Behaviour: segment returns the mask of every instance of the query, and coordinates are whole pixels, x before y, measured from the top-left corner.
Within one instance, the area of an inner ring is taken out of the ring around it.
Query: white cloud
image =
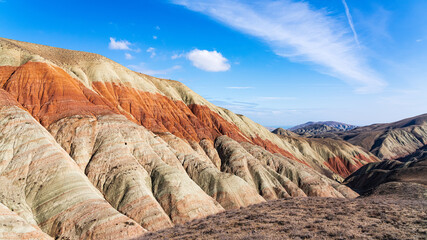
[[[128,67],[133,70],[137,72],[143,73],[149,75],[166,75],[176,70],[178,70],[182,68],[180,65],[176,65],[170,68],[166,69],[156,70],[150,69],[145,66],[145,63],[141,63],[138,65],[129,65]]]
[[[156,55],[155,48],[151,47],[149,47],[146,51],[146,52],[151,53],[150,58],[154,58]]]
[[[194,66],[202,70],[212,72],[219,72],[226,71],[230,69],[230,64],[228,64],[228,60],[222,56],[222,54],[216,51],[211,51],[195,49],[193,50],[187,54],[187,58],[192,62],[193,66]]]
[[[129,41],[125,40],[120,40],[116,41],[116,39],[112,37],[110,37],[110,39],[109,48],[113,50],[131,50],[129,46],[132,44]]]
[[[134,59],[134,55],[133,57],[130,53],[125,53],[125,58],[128,60]]]
[[[346,24],[330,16],[325,9],[316,10],[306,2],[298,2],[290,0],[275,1],[271,0],[257,1],[229,0],[172,0],[173,3],[184,6],[191,10],[203,13],[237,30],[250,35],[255,36],[269,44],[277,55],[288,58],[294,61],[304,61],[313,63],[320,67],[319,71],[341,79],[355,86],[357,92],[362,93],[378,92],[387,84],[368,66],[366,57],[361,54],[361,50],[354,41],[352,35],[347,29]]]
[[[160,30],[160,27],[158,26],[156,26],[156,30]]]
[[[236,89],[240,90],[245,89],[253,89],[254,87],[243,86],[239,87],[235,86],[236,87],[225,87],[228,89]]]
[[[154,41],[155,40],[159,38],[157,36],[153,36]]]
[[[416,42],[422,42],[424,40],[420,39],[417,39]]]

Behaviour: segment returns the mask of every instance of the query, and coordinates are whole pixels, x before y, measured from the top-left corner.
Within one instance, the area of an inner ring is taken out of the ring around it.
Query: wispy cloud
[[[233,99],[215,99],[207,98],[208,101],[216,105],[230,110],[236,113],[244,115],[252,119],[267,120],[271,121],[271,117],[272,115],[276,116],[273,121],[276,124],[284,124],[283,119],[286,117],[300,115],[304,115],[308,113],[318,111],[322,109],[306,108],[275,108],[267,107],[263,106],[258,103],[249,102],[232,100]]]
[[[348,21],[348,22],[353,33],[354,39],[358,46],[360,46],[357,33],[355,29],[353,21],[352,16],[350,13],[349,7],[348,6],[346,0],[342,0],[342,2],[344,6],[346,14]]]
[[[204,50],[195,49],[190,52],[187,55],[188,60],[190,60],[194,66],[202,70],[212,72],[217,72],[228,71],[231,67],[227,59],[220,53],[221,52]]]
[[[357,11],[353,11],[353,15],[358,19],[358,25],[360,29],[363,29],[364,33],[368,38],[369,42],[373,42],[377,44],[383,45],[388,42],[393,41],[393,39],[389,31],[391,28],[391,20],[394,12],[387,10],[381,6],[377,6],[373,12],[363,12],[359,10]]]
[[[207,99],[207,100],[216,105],[230,110],[237,113],[241,114],[245,114],[249,112],[255,112],[259,109],[257,109],[258,103],[247,102],[241,101],[227,100],[211,99]]]
[[[174,71],[183,68],[179,65],[176,65],[170,68],[158,70],[154,70],[147,67],[146,67],[145,63],[141,63],[138,65],[129,65],[128,67],[133,70],[137,72],[143,73],[149,75],[165,75],[169,74]]]
[[[232,86],[230,87],[225,87],[228,89],[236,89],[240,90],[245,89],[252,89],[255,87],[245,86]]]
[[[146,51],[146,52],[151,53],[150,58],[154,58],[156,55],[155,48],[151,47],[149,47]]]
[[[134,56],[129,53],[125,53],[125,58],[128,60],[134,59]]]
[[[132,45],[129,41],[125,40],[117,40],[116,42],[116,38],[110,37],[109,48],[109,49],[116,50],[131,50],[130,47]]]
[[[175,4],[184,6],[191,10],[203,13],[237,30],[250,35],[255,36],[268,43],[277,55],[288,58],[294,61],[305,61],[313,63],[320,67],[319,71],[341,79],[355,86],[357,92],[362,93],[378,92],[387,84],[367,65],[367,60],[360,52],[361,50],[354,41],[345,24],[329,15],[324,9],[316,10],[306,2],[298,2],[291,0],[274,1],[270,0],[248,2],[241,0],[170,0]]]
[[[171,58],[173,60],[184,57],[187,55],[184,53],[182,53],[178,54],[176,53],[172,55]]]

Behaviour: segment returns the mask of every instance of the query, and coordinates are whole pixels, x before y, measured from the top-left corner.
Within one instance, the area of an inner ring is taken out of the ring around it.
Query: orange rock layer
[[[93,87],[97,93],[103,96],[123,114],[142,125],[153,132],[169,132],[181,138],[198,142],[205,138],[213,140],[220,135],[227,135],[238,141],[245,141],[246,139],[236,126],[228,122],[205,106],[197,105],[193,104],[188,106],[180,101],[174,101],[163,95],[140,91],[122,84],[107,82],[94,82]]]
[[[0,90],[0,106],[19,106],[19,105],[16,101],[16,100],[11,97],[10,96],[5,90],[1,89]]]
[[[27,111],[45,127],[58,120],[68,116],[77,115],[90,115],[94,116],[99,115],[109,114],[117,112],[111,104],[103,98],[84,86],[83,84],[69,76],[65,71],[60,68],[43,63],[29,62],[17,68],[8,67],[0,67],[0,86],[19,102]]]
[[[354,165],[348,162],[344,162],[344,159],[336,156],[335,157],[329,158],[327,162],[324,163],[326,166],[334,172],[338,173],[341,176],[345,177],[351,174],[350,169],[352,169]]]
[[[357,170],[364,165],[363,163],[358,160],[362,160],[369,163],[372,162],[376,162],[376,159],[367,158],[361,154],[359,154],[354,156],[354,164],[341,158],[341,157],[336,156],[331,158],[330,157],[326,163],[325,161],[325,165],[334,172],[338,173],[340,176],[344,177],[348,177],[349,175]]]
[[[270,141],[268,140],[264,140],[259,137],[255,137],[257,138],[251,138],[253,143],[264,148],[270,152],[274,153],[278,153],[286,157],[291,159],[302,163],[310,167],[307,163],[298,159],[290,153],[287,151],[278,147],[278,146],[274,144]]]
[[[11,95],[45,127],[62,118],[75,115],[89,115],[93,116],[119,113],[131,120],[142,125],[153,132],[169,132],[183,139],[199,142],[203,139],[209,139],[213,141],[219,136],[226,135],[239,142],[252,142],[274,153],[278,153],[298,161],[292,154],[278,147],[269,141],[258,137],[250,139],[243,134],[235,125],[225,120],[206,106],[193,104],[188,106],[181,101],[174,101],[163,95],[140,91],[122,84],[107,82],[94,82],[92,86],[96,93],[86,87],[80,82],[73,78],[60,68],[43,63],[29,62],[19,67],[0,67],[0,86]]]

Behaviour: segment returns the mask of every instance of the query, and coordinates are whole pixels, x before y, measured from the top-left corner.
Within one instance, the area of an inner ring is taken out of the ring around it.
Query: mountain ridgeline
[[[413,154],[417,154],[417,151],[423,152],[422,150],[427,144],[427,114],[424,114],[390,123],[377,124],[361,127],[345,132],[327,133],[316,135],[315,137],[323,138],[342,139],[352,144],[360,146],[374,154],[381,159],[386,160],[400,160]]]
[[[309,137],[314,136],[319,134],[335,132],[342,132],[351,130],[357,128],[357,126],[338,122],[332,121],[323,121],[318,122],[309,122],[302,124],[298,125],[288,129],[288,130],[293,132],[302,136]]]

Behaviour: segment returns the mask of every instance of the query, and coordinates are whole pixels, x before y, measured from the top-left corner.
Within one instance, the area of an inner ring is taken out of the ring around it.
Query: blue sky
[[[264,126],[290,126],[309,121],[332,120],[359,125],[393,121],[427,112],[427,14],[427,0],[306,0],[256,1],[234,0],[190,0],[100,1],[38,1],[0,0],[0,36],[8,38],[70,49],[99,53],[134,70],[163,78],[179,80],[213,103],[249,117]]]

